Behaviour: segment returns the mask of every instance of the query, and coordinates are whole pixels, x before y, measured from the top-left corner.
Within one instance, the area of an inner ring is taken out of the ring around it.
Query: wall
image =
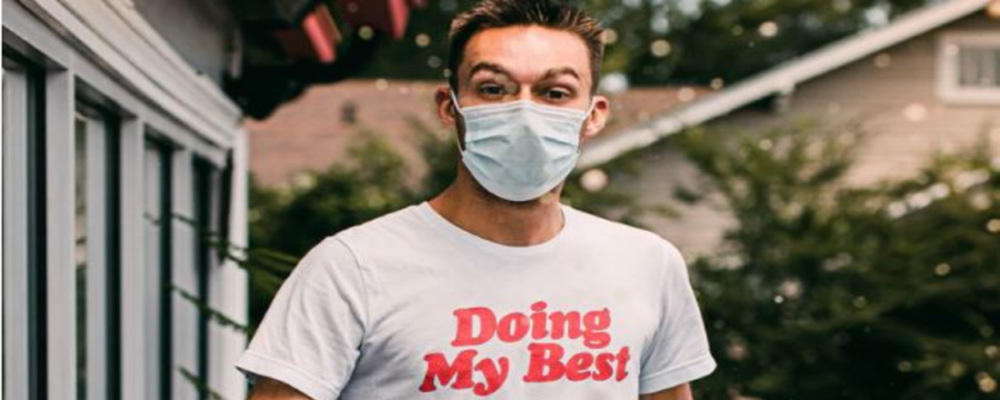
[[[134,0],[135,7],[140,13],[192,67],[206,75],[218,84],[222,82],[223,75],[230,61],[229,57],[237,27],[234,17],[227,6],[228,2],[216,0]]]
[[[899,179],[914,175],[935,151],[949,152],[969,147],[985,134],[990,137],[995,148],[1000,149],[1000,116],[997,106],[974,106],[946,104],[937,97],[937,40],[942,32],[1000,31],[1000,23],[978,13],[855,62],[797,87],[786,112],[778,113],[756,109],[745,109],[708,123],[708,128],[745,129],[748,133],[799,118],[811,118],[832,126],[862,120],[865,134],[859,159],[846,180],[850,185],[868,185],[888,179]],[[643,172],[641,178],[617,180],[613,184],[638,194],[644,201],[677,204],[672,195],[678,186],[698,182],[698,174],[677,150],[671,146],[669,140],[639,152],[636,156]],[[733,222],[722,211],[703,205],[690,206],[678,205],[683,217],[676,219],[654,217],[646,221],[653,229],[676,244],[688,257],[717,252],[726,226]]]

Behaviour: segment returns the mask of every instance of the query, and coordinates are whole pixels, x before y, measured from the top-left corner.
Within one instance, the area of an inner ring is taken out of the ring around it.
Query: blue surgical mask
[[[452,99],[464,122],[464,148],[461,152],[463,162],[475,179],[489,192],[503,199],[519,202],[536,199],[554,188],[567,177],[575,166],[579,155],[581,126],[592,111],[593,103],[587,112],[569,108],[548,106],[525,100],[459,108],[456,96],[452,91]]]

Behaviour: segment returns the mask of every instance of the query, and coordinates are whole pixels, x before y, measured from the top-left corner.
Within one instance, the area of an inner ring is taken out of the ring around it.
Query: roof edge
[[[719,92],[708,95],[688,105],[629,128],[625,128],[622,132],[595,142],[583,150],[578,165],[580,169],[590,168],[612,160],[627,152],[646,147],[689,126],[697,125],[726,114],[772,94],[791,92],[797,84],[839,68],[872,54],[969,15],[986,7],[991,0],[952,0],[926,6],[903,15],[885,27],[862,31],[813,51],[804,56],[784,63],[743,80]]]

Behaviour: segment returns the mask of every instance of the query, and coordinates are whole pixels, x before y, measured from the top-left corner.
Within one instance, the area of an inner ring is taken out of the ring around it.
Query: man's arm
[[[686,383],[681,385],[655,393],[640,395],[638,400],[693,400],[692,394],[688,383]]]
[[[261,376],[257,380],[253,387],[252,392],[247,400],[312,400],[311,398],[288,385],[280,381]],[[659,400],[658,398],[653,400]]]

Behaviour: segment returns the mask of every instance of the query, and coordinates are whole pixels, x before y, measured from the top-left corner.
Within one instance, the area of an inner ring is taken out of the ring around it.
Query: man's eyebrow
[[[472,67],[468,75],[470,78],[478,72],[483,70],[492,72],[497,74],[504,75],[509,78],[513,75],[504,68],[498,64],[487,62],[479,62]]]
[[[557,76],[562,75],[570,75],[574,77],[578,80],[581,80],[580,76],[574,68],[570,67],[562,67],[550,69],[545,72],[541,78],[542,80],[551,79]]]

